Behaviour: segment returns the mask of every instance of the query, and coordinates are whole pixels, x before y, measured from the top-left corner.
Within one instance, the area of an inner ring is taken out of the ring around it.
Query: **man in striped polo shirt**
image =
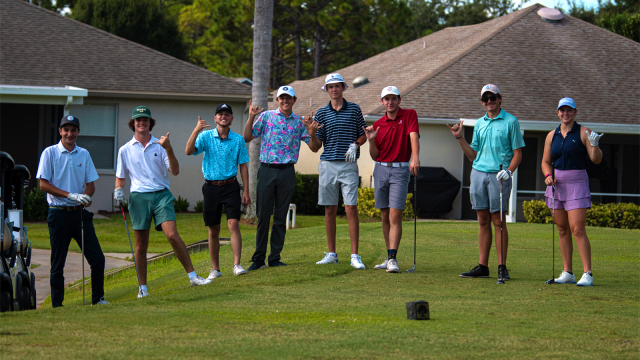
[[[417,176],[420,167],[419,152],[419,130],[416,110],[400,108],[401,100],[399,90],[394,86],[387,86],[382,90],[381,101],[386,110],[385,115],[373,124],[365,129],[371,157],[376,162],[373,174],[375,193],[375,207],[381,210],[383,233],[388,253],[388,259],[373,268],[378,269],[383,269],[391,273],[398,273],[399,269],[396,257],[402,234],[402,219],[407,197],[410,174]]]
[[[336,218],[339,196],[341,190],[348,219],[352,253],[351,258],[351,266],[357,269],[366,269],[358,253],[359,231],[359,223],[357,209],[357,200],[359,181],[359,170],[356,162],[359,157],[359,148],[366,140],[364,129],[366,125],[360,108],[357,104],[348,102],[343,97],[343,93],[348,87],[340,74],[332,73],[327,76],[322,90],[330,94],[330,103],[317,111],[313,125],[310,120],[305,119],[310,139],[309,146],[312,151],[316,152],[324,145],[324,150],[321,156],[318,168],[319,174],[319,205],[325,205],[325,221],[329,251],[326,256],[316,264],[329,264],[338,262],[335,243],[336,239]]]

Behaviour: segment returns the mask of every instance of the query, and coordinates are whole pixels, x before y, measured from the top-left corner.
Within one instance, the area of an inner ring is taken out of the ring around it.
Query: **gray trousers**
[[[256,250],[252,257],[252,262],[264,263],[266,255],[270,218],[273,213],[273,223],[271,231],[271,252],[268,259],[268,263],[271,264],[280,261],[280,254],[283,249],[286,231],[286,216],[294,190],[295,182],[295,170],[293,166],[285,169],[268,168],[261,165],[257,177],[257,197],[256,202],[258,221],[256,237]]]

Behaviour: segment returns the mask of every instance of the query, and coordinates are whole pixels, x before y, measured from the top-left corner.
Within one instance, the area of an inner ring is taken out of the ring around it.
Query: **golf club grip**
[[[125,221],[126,223],[126,218],[124,210],[124,207],[122,206],[120,207],[123,218]]]

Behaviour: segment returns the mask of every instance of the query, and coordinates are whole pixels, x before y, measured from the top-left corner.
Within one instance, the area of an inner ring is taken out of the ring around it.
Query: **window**
[[[116,105],[79,105],[75,106],[71,106],[69,113],[75,116],[80,120],[81,130],[76,142],[78,146],[82,147],[88,150],[96,168],[102,170],[115,170],[115,165],[117,110]]]

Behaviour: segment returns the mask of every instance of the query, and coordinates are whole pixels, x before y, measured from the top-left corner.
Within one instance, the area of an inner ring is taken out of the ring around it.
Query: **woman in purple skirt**
[[[576,284],[576,278],[572,271],[572,261],[573,249],[572,234],[575,239],[585,273],[577,284],[579,286],[593,286],[593,276],[591,270],[591,246],[585,230],[586,211],[591,207],[591,196],[589,188],[589,180],[586,170],[587,156],[594,164],[599,164],[602,159],[602,152],[598,146],[599,140],[604,134],[598,134],[574,121],[578,111],[574,100],[570,98],[562,98],[559,103],[556,111],[561,122],[557,129],[550,132],[546,138],[542,163],[542,170],[545,175],[546,193],[546,203],[550,210],[555,202],[555,222],[558,228],[560,247],[563,260],[564,269],[559,278],[555,279],[555,283],[566,284]],[[552,200],[552,186],[555,186],[555,201]],[[553,174],[555,165],[555,179]]]

